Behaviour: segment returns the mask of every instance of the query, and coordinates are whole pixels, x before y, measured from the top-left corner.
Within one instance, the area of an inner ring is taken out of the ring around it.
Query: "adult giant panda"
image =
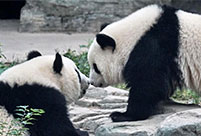
[[[88,57],[91,69],[90,72],[90,81],[96,86],[102,87],[115,84],[125,81],[130,89],[127,109],[125,113],[115,112],[110,115],[113,121],[117,122],[124,121],[133,121],[146,119],[156,111],[158,103],[163,100],[168,99],[177,87],[188,87],[201,93],[201,15],[190,13],[167,6],[149,5],[116,22],[110,24],[97,34],[89,50]]]
[[[5,115],[0,117],[2,121],[3,120],[11,121],[14,117],[18,117],[15,113],[16,106],[22,106],[29,105],[30,108],[38,109],[42,109],[46,112],[41,116],[36,116],[36,121],[33,122],[33,125],[28,125],[25,127],[29,128],[28,133],[31,136],[88,136],[87,132],[81,131],[74,128],[68,116],[67,108],[67,104],[71,103],[84,95],[89,84],[88,78],[86,77],[78,70],[73,61],[57,53],[56,55],[43,56],[30,54],[28,56],[29,61],[17,65],[10,68],[4,72],[0,76],[0,115]]]

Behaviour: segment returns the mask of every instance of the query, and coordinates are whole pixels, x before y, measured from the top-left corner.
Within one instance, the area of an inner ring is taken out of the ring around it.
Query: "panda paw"
[[[81,131],[80,129],[76,129],[77,134],[80,136],[89,136],[88,132],[86,131]]]
[[[126,113],[125,111],[124,113],[118,112],[112,112],[114,113],[110,114],[110,116],[113,122],[121,122],[128,121],[132,121],[132,117],[131,119]]]

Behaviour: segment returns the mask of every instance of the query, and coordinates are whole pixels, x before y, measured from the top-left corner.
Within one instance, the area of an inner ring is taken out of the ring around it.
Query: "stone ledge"
[[[75,125],[75,126],[88,131],[91,136],[173,136],[171,135],[180,136],[201,136],[201,109],[199,106],[193,105],[172,104],[170,103],[165,105],[164,112],[165,113],[161,114],[155,115],[146,120],[141,121],[129,122],[113,123],[109,117],[110,113],[114,111],[125,111],[127,104],[126,102],[127,100],[128,91],[110,87],[104,88],[106,89],[100,88],[90,87],[88,90],[86,95],[76,103],[69,106],[71,119]]]

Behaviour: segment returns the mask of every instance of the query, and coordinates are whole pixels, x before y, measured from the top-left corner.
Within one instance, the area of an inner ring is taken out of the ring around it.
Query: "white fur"
[[[91,82],[93,82],[95,86],[99,86],[102,83],[104,87],[110,84],[115,84],[123,81],[122,75],[122,71],[129,57],[130,53],[133,49],[138,41],[150,28],[153,24],[157,23],[157,20],[163,12],[161,8],[156,5],[152,5],[141,9],[126,17],[119,21],[113,23],[109,25],[99,33],[105,34],[111,37],[115,40],[116,44],[116,48],[113,53],[111,49],[102,50],[94,38],[92,46],[90,48],[88,58],[91,67],[90,74],[90,78]],[[179,44],[180,44],[178,61],[186,87],[190,88],[197,91],[197,92],[201,93],[201,15],[190,13],[181,10],[177,10],[176,14],[178,18],[180,27],[179,32]],[[96,64],[102,75],[96,73],[93,68],[93,63],[97,63]]]
[[[23,63],[10,68],[1,74],[0,79],[2,81],[7,82],[12,87],[15,83],[19,85],[22,85],[26,83],[30,84],[36,83],[45,86],[49,87],[53,87],[61,91],[61,93],[65,95],[67,102],[68,100],[68,104],[72,102],[77,100],[81,95],[82,97],[82,90],[84,90],[88,88],[88,78],[85,76],[78,70],[73,61],[65,57],[62,57],[63,65],[63,67],[61,73],[63,75],[56,74],[53,70],[53,63],[55,59],[55,55],[50,55],[52,56],[41,56],[30,60]],[[77,69],[81,75],[82,85],[79,83],[79,79],[75,69]]]
[[[176,13],[179,19],[180,28],[180,41],[179,60],[180,68],[182,72],[184,79],[185,83],[187,87],[197,91],[200,93],[201,93],[201,15],[194,14],[186,12],[180,10]]]
[[[90,80],[95,83],[93,84],[98,87],[101,83],[104,86],[110,85],[118,83],[125,81],[124,80],[122,76],[122,71],[126,63],[130,53],[133,49],[136,46],[134,46],[138,41],[145,33],[147,31],[155,24],[162,13],[163,12],[161,8],[156,5],[150,5],[135,12],[119,21],[113,23],[109,25],[99,33],[104,34],[105,34],[115,39],[116,45],[116,47],[113,54],[111,48],[110,50],[108,49],[102,50],[98,44],[95,38],[89,50],[88,57],[89,63],[91,68],[90,73]],[[94,62],[95,63],[96,63],[99,70],[100,70],[101,74],[101,75],[96,73],[92,67]]]

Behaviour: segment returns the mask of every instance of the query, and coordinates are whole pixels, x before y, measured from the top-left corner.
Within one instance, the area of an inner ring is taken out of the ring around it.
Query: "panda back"
[[[187,87],[192,89],[198,91],[198,93],[201,93],[201,46],[201,15],[196,14],[187,12],[180,10],[179,9],[176,13],[177,17],[178,17],[180,29],[179,30],[180,35],[179,39],[180,43],[179,53],[179,57],[178,61],[180,65],[180,68],[182,72],[184,79],[185,84]]]

